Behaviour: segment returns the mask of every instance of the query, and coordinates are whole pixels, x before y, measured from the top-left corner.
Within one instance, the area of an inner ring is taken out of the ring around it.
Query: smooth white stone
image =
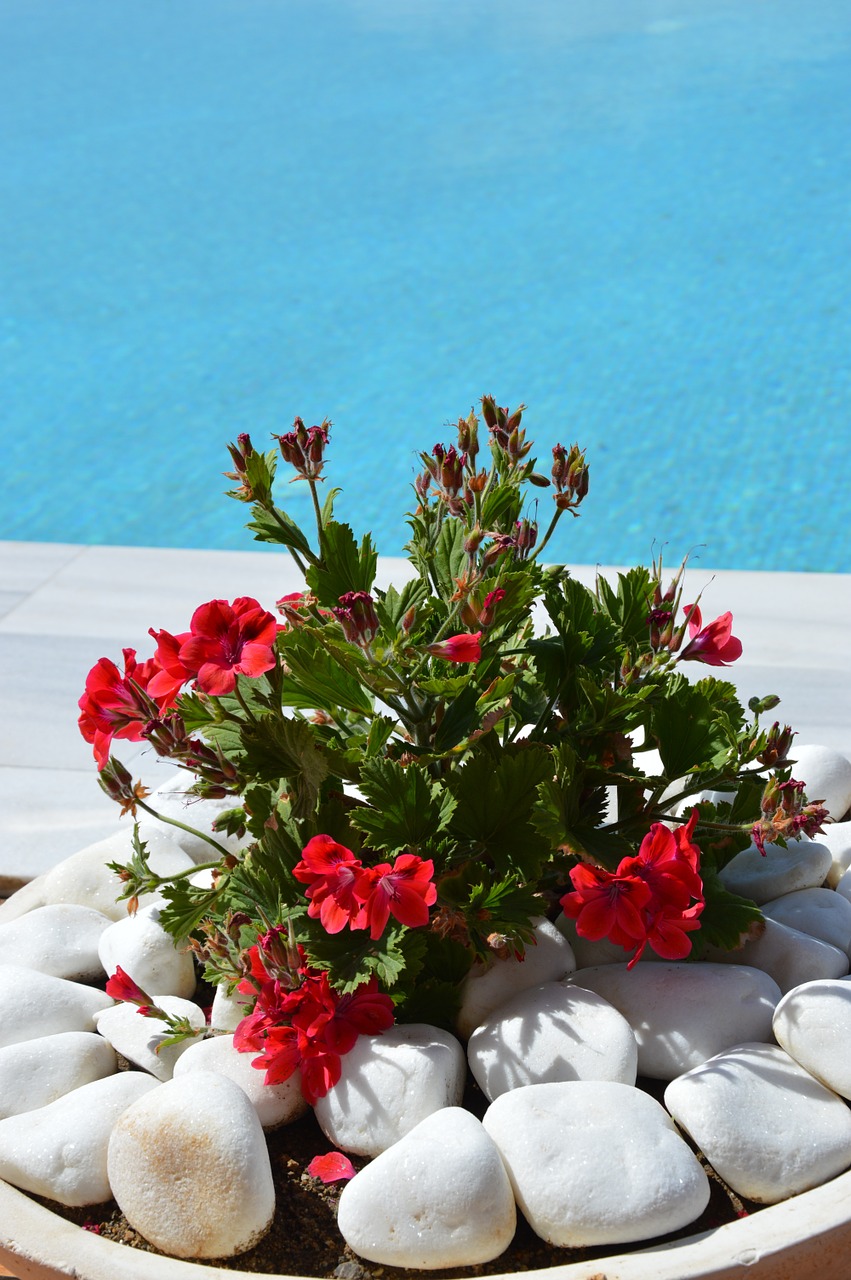
[[[254,1246],[268,1230],[274,1213],[275,1199],[270,1162],[262,1127],[251,1104],[239,1086],[221,1074],[199,1071],[162,1085],[124,1112],[115,1126],[109,1144],[108,1171],[114,1197],[131,1225],[156,1247],[173,1256],[205,1258],[231,1257]]]
[[[127,917],[127,901],[118,901],[123,886],[115,872],[109,870],[107,863],[116,862],[123,865],[129,863],[133,855],[132,829],[124,829],[89,846],[58,863],[44,875],[44,899],[46,903],[73,903],[94,908],[116,922]],[[148,861],[152,871],[159,875],[175,874],[193,865],[193,861],[158,825],[159,831],[151,834],[148,843]],[[138,901],[142,907],[160,900],[160,894],[143,894]]]
[[[518,994],[501,1006],[473,1032],[468,1044],[468,1061],[473,1074],[489,1101],[512,1089],[526,1085],[556,1081],[581,1080],[611,1080],[634,1085],[637,1071],[637,1044],[629,1023],[614,1007],[596,993],[571,984],[549,983]]]
[[[796,891],[762,905],[763,914],[780,923],[828,943],[848,953],[851,946],[851,903],[832,889],[815,888]]]
[[[73,1207],[101,1203],[111,1198],[110,1184],[107,1175],[107,1148],[113,1126],[130,1105],[159,1086],[148,1076],[134,1072],[121,1072],[84,1085],[44,1107],[0,1121],[0,1177],[23,1190]]]
[[[219,1031],[234,1032],[242,1020],[247,1016],[253,1001],[252,997],[235,990],[229,995],[224,984],[216,987],[212,1005],[210,1023],[212,1028]]]
[[[289,1079],[278,1085],[264,1084],[265,1069],[257,1069],[252,1065],[257,1053],[241,1053],[233,1047],[233,1035],[223,1035],[190,1043],[174,1065],[173,1077],[178,1078],[188,1073],[200,1070],[219,1072],[235,1082],[244,1092],[253,1106],[265,1130],[292,1123],[309,1109],[301,1091],[301,1075],[297,1070]]]
[[[795,761],[791,771],[795,779],[804,782],[807,799],[811,802],[819,801],[824,804],[832,818],[837,822],[843,819],[851,806],[851,761],[835,748],[813,744],[792,746],[790,754]]]
[[[352,1049],[342,1058],[342,1078],[314,1106],[316,1117],[325,1134],[336,1147],[361,1155],[377,1156],[435,1111],[461,1104],[466,1074],[466,1059],[460,1043],[446,1031],[422,1024],[395,1025],[379,1035],[361,1035]]]
[[[831,1089],[851,1100],[851,1055],[848,1048],[851,1043],[851,983],[841,979],[823,979],[801,985],[785,995],[776,1008],[773,1022],[774,1032],[778,1043],[805,1069]]]
[[[194,1041],[188,1040],[162,1047],[162,1042],[168,1034],[167,1025],[160,1019],[141,1015],[134,1004],[120,1003],[97,1014],[95,1020],[98,1032],[111,1044],[116,1051],[163,1083],[172,1078],[175,1064],[180,1057]],[[206,1026],[204,1013],[196,1004],[178,997],[153,995],[153,1000],[164,1012],[177,1017],[186,1017],[192,1026],[200,1030]]]
[[[41,1108],[79,1087],[112,1074],[117,1070],[117,1057],[111,1046],[95,1033],[73,1031],[47,1036],[0,1048],[0,1119]]]
[[[831,851],[833,862],[827,876],[826,882],[828,886],[835,889],[842,877],[851,865],[851,822],[833,822],[824,824],[822,831],[818,833],[817,842],[826,845]]]
[[[851,902],[851,867],[849,870],[843,873],[836,885],[835,891],[842,896]]]
[[[486,965],[477,963],[464,980],[461,992],[461,1005],[456,1021],[457,1033],[465,1039],[501,1004],[518,992],[548,981],[560,981],[575,970],[576,962],[570,944],[554,925],[545,919],[534,921],[535,944],[530,944],[519,961],[514,955],[504,959],[495,958]]]
[[[511,1185],[496,1146],[477,1119],[466,1110],[450,1106],[431,1115],[363,1169],[344,1189],[339,1202],[338,1226],[347,1244],[360,1256],[383,1265],[424,1269],[465,1266],[485,1263],[499,1256],[510,1245],[516,1227],[516,1211]]]
[[[76,981],[96,980],[104,975],[98,952],[100,938],[111,923],[105,915],[91,908],[74,905],[50,905],[37,908],[16,920],[0,925],[0,964],[18,964],[60,978]]]
[[[650,1238],[681,1228],[700,1216],[709,1199],[709,1183],[703,1170],[662,1107],[648,1095],[628,1085],[612,1082],[575,1081],[527,1086],[502,1095],[487,1110],[482,1124],[496,1143],[512,1181],[517,1202],[536,1234],[559,1247],[580,1247],[623,1243]]]
[[[146,840],[165,830],[171,840],[178,844],[196,863],[209,861],[219,856],[214,847],[197,832],[211,837],[230,852],[237,852],[246,841],[212,830],[212,824],[221,813],[239,805],[239,797],[230,796],[219,799],[204,799],[186,794],[190,779],[186,772],[179,772],[155,789],[147,801],[151,807],[164,816],[181,822],[194,829],[189,831],[163,824],[149,814],[141,814],[139,819],[140,835]]]
[[[54,977],[19,965],[5,964],[0,967],[0,1046],[15,1044],[66,1031],[94,1031],[94,1014],[113,1005],[112,998],[96,988]]]
[[[109,976],[113,976],[119,966],[141,989],[150,994],[154,992],[189,998],[194,994],[196,983],[193,959],[189,952],[176,950],[173,939],[160,924],[160,909],[156,906],[150,906],[111,925],[102,935],[99,950],[102,966]]]
[[[611,965],[579,970],[569,981],[598,993],[622,1013],[633,1029],[638,1046],[638,1074],[667,1081],[725,1049],[744,1040],[772,1040],[771,1019],[782,992],[770,976],[754,967],[709,963],[658,963],[628,967]]]
[[[765,972],[775,981],[783,995],[802,983],[825,977],[834,978],[849,973],[849,960],[846,952],[826,942],[788,926],[770,917],[766,917],[764,931],[760,937],[733,951],[723,951],[717,948],[707,948],[707,958],[722,965],[746,965]],[[756,1039],[760,1037],[749,1035],[741,1038]]]
[[[845,1103],[776,1045],[743,1044],[718,1055],[671,1083],[665,1091],[665,1105],[704,1153],[712,1166],[736,1193],[761,1203],[774,1203],[826,1181],[851,1165],[851,1113]]]
[[[786,848],[773,844],[767,844],[764,857],[754,845],[734,856],[720,872],[719,877],[726,888],[732,892],[761,904],[797,890],[822,886],[834,861],[830,851],[824,844],[804,839],[790,841]]]
[[[0,922],[5,923],[16,919],[37,907],[45,905],[44,892],[45,875],[40,875],[23,885],[15,891],[4,901],[0,902]]]

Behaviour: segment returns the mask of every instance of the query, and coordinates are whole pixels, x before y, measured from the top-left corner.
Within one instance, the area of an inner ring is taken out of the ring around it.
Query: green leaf
[[[274,507],[274,513],[256,504],[252,509],[253,518],[245,527],[253,532],[255,540],[286,546],[297,551],[306,556],[312,557],[310,544],[298,525],[281,509]]]
[[[281,684],[282,705],[302,709],[321,709],[333,714],[341,707],[368,717],[372,711],[372,697],[349,668],[356,667],[360,655],[353,650],[344,663],[320,644],[310,631],[288,631],[279,637],[278,645],[290,674],[283,677]]]
[[[764,917],[756,904],[727,890],[713,870],[702,867],[705,901],[705,906],[700,918],[700,929],[696,939],[704,946],[716,946],[728,951],[737,949],[749,937],[757,937],[764,930]]]
[[[332,936],[321,930],[311,937],[308,947],[311,963],[318,968],[329,970],[334,987],[345,994],[352,991],[375,975],[384,989],[392,988],[406,969],[406,953],[401,944],[406,931],[403,925],[391,924],[380,939],[372,942],[366,930],[345,930]]]
[[[692,769],[724,761],[729,745],[723,726],[718,723],[712,703],[704,689],[691,685],[681,676],[674,676],[668,684],[665,699],[654,707],[650,719],[650,732],[657,739],[659,751],[668,779],[678,778]]]
[[[458,692],[449,703],[435,734],[434,743],[435,750],[439,753],[449,751],[467,738],[479,726],[480,720],[477,704],[480,691],[471,678],[467,686]]]
[[[272,715],[266,715],[244,726],[242,735],[245,753],[246,769],[263,782],[286,778],[294,787],[295,794],[290,797],[295,818],[307,818],[315,809],[320,785],[329,772],[328,762],[324,754],[317,749],[311,727],[304,720],[280,719]]]
[[[359,550],[351,526],[330,520],[323,530],[323,556],[321,564],[311,564],[306,573],[306,582],[318,599],[320,605],[326,607],[336,606],[341,596],[349,592],[371,592],[377,566],[377,554],[369,534],[365,534]]]
[[[410,608],[422,606],[429,597],[428,585],[419,578],[414,578],[405,583],[400,592],[392,585],[384,592],[377,592],[378,598],[376,609],[383,626],[389,634],[394,635],[398,633],[401,622]]]
[[[176,879],[162,886],[161,892],[166,902],[160,913],[160,922],[165,930],[178,942],[184,941],[197,930],[202,921],[218,914],[216,907],[227,878],[222,876],[214,889],[206,889],[193,885],[185,878]]]
[[[533,826],[531,818],[539,784],[549,775],[553,765],[546,749],[533,747],[519,750],[514,754],[489,751],[475,756],[447,780],[459,803],[450,825],[453,833],[479,845],[499,875],[518,873],[526,879],[534,878],[550,852],[550,845]]]
[[[652,585],[648,569],[639,566],[630,570],[625,574],[618,574],[616,589],[598,574],[597,583],[597,597],[602,607],[617,627],[622,642],[630,649],[646,648],[648,643],[648,615],[651,607]]]
[[[462,575],[467,558],[467,554],[464,549],[466,530],[463,522],[455,518],[448,518],[442,524],[435,548],[434,557],[434,570],[443,600],[449,602],[457,587],[456,579]]]
[[[377,759],[366,764],[361,771],[360,790],[372,807],[356,809],[351,818],[352,824],[367,835],[370,847],[392,853],[410,847],[416,849],[427,842],[445,828],[455,807],[454,798],[445,788],[431,780],[426,770],[414,764],[405,767],[386,759]]]
[[[332,520],[334,503],[336,498],[343,490],[338,487],[333,487],[329,490],[321,510],[321,523],[323,528]]]

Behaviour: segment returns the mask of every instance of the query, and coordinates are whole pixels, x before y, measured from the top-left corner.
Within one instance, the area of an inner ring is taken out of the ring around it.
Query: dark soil
[[[510,1248],[490,1264],[422,1272],[376,1265],[359,1258],[346,1245],[336,1228],[336,1208],[344,1182],[326,1186],[305,1171],[313,1157],[332,1149],[310,1111],[302,1120],[267,1135],[276,1190],[276,1214],[270,1231],[255,1248],[239,1257],[216,1262],[236,1271],[287,1276],[327,1277],[336,1280],[405,1280],[426,1275],[442,1280],[446,1277],[476,1277],[496,1273],[525,1271],[605,1257],[613,1248],[569,1249],[553,1247],[537,1237],[519,1213],[517,1230]],[[48,1201],[40,1201],[54,1212],[107,1238],[154,1253],[158,1252],[130,1227],[115,1202],[74,1210]],[[702,1217],[682,1230],[659,1239],[667,1242],[705,1231],[760,1208],[756,1205],[740,1201],[718,1178],[698,1153],[711,1178],[711,1199]],[[487,1103],[472,1081],[464,1101],[466,1106],[481,1117]],[[665,1087],[654,1081],[638,1081],[658,1099]],[[639,1249],[660,1241],[640,1241],[632,1247]],[[354,1157],[353,1162],[358,1169],[368,1161]],[[616,1252],[626,1252],[630,1246],[617,1246]]]

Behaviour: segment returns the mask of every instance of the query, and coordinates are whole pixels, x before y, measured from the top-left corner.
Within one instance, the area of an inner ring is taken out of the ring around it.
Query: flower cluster
[[[299,1070],[303,1095],[311,1106],[342,1078],[342,1057],[350,1051],[361,1034],[375,1035],[394,1025],[393,1004],[388,996],[379,992],[375,977],[348,994],[340,995],[330,984],[326,973],[314,970],[304,961],[304,951],[299,949],[298,960],[288,983],[272,963],[272,974],[264,962],[264,951],[274,951],[273,936],[267,935],[247,953],[251,973],[239,986],[240,993],[257,996],[254,1011],[240,1022],[233,1039],[238,1051],[258,1053],[252,1065],[265,1071],[265,1084],[281,1084]]]
[[[348,924],[352,930],[369,928],[372,941],[380,938],[391,915],[402,924],[414,928],[427,925],[429,917],[429,907],[436,902],[437,890],[431,879],[434,871],[434,863],[412,854],[400,854],[392,866],[385,862],[365,868],[352,852],[326,835],[316,835],[305,846],[302,859],[293,869],[294,878],[307,886],[306,895],[310,900],[308,915],[319,918],[324,929],[330,934],[338,933]]]
[[[199,832],[210,850],[210,882],[154,873],[138,831],[128,865],[113,865],[131,909],[142,894],[163,889],[162,923],[196,958],[209,982],[237,985],[256,1002],[235,1037],[272,1084],[300,1071],[304,1095],[314,1101],[337,1081],[356,1038],[404,1020],[454,1026],[464,980],[474,966],[525,953],[537,918],[559,901],[583,938],[614,940],[635,963],[648,951],[683,960],[706,945],[730,949],[762,922],[759,907],[725,891],[720,870],[753,839],[762,847],[815,830],[824,815],[790,776],[791,728],[760,728],[759,717],[777,703],[772,694],[741,705],[733,683],[714,676],[743,652],[729,611],[704,624],[699,593],[685,587],[685,561],[665,585],[661,560],[584,585],[562,565],[543,566],[545,552],[566,512],[576,517],[590,490],[585,450],[552,442],[552,468],[540,471],[521,406],[511,409],[485,395],[477,411],[457,420],[457,439],[419,454],[405,581],[398,587],[379,585],[377,548],[334,514],[341,491],[327,484],[329,423],[307,427],[299,417],[265,454],[243,433],[229,448],[233,499],[251,504],[251,532],[288,553],[301,581],[281,583],[276,615],[250,596],[201,603],[184,631],[150,630],[156,651],[143,662],[128,648],[122,670],[106,657],[94,665],[80,701],[80,727],[97,760],[102,786],[129,816],[141,811],[180,825],[110,752],[114,740],[141,741],[185,771],[189,796],[224,800],[212,831]],[[274,500],[276,472],[282,463],[309,489],[310,528],[303,528]],[[117,997],[151,1007],[144,993],[119,973],[110,980]],[[540,519],[539,491],[550,490],[549,522]],[[675,816],[709,793],[687,820]]]
[[[640,845],[637,855],[623,858],[614,874],[599,867],[579,864],[569,872],[574,890],[560,899],[564,914],[575,920],[578,935],[593,940],[605,938],[628,950],[636,949],[627,967],[634,966],[648,945],[661,957],[672,960],[684,959],[691,952],[691,942],[687,935],[699,928],[699,917],[704,908],[703,886],[699,870],[700,850],[691,840],[700,813],[695,807],[687,824],[673,832],[661,823],[655,823]]]

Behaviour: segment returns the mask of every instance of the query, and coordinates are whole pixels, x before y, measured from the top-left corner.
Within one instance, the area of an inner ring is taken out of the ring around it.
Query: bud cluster
[[[301,417],[296,417],[291,431],[277,437],[283,459],[295,469],[299,478],[312,481],[320,478],[324,464],[324,451],[329,438],[330,422],[326,419],[319,425],[315,425],[307,429]]]
[[[568,452],[563,445],[558,444],[552,449],[553,457],[552,478],[556,491],[553,498],[559,510],[569,510],[576,514],[575,510],[581,503],[587,494],[589,485],[589,469],[586,464],[584,452],[574,443]]]
[[[767,781],[761,801],[761,817],[752,827],[752,839],[761,853],[765,856],[765,843],[798,838],[801,834],[811,837],[818,833],[829,816],[827,811],[820,802],[808,802],[804,791],[805,783],[791,779],[781,782],[775,774]]]
[[[364,649],[368,649],[380,629],[380,623],[372,597],[368,592],[359,591],[346,593],[339,598],[339,607],[332,608],[332,612],[342,626],[346,639]]]
[[[515,466],[527,456],[532,447],[532,442],[526,440],[525,433],[520,424],[525,407],[522,403],[515,411],[498,406],[492,396],[483,396],[482,401],[482,413],[491,435],[492,440],[507,457],[511,465]]]

